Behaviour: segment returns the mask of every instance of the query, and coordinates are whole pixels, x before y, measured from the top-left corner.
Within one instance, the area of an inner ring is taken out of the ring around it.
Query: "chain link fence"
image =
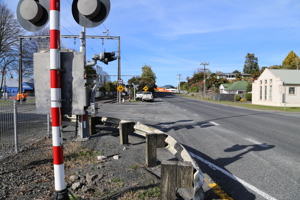
[[[1,149],[0,158],[2,158],[11,155],[27,147],[32,144],[36,141],[50,134],[49,116],[42,114],[36,114],[36,110],[35,103],[29,103],[31,102],[21,104],[15,101],[0,101],[0,151]]]

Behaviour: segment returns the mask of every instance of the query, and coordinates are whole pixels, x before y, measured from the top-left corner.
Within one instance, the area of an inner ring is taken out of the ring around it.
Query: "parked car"
[[[136,100],[141,100],[142,98],[143,92],[137,92],[136,95]]]
[[[153,101],[153,96],[152,92],[144,92],[142,96],[142,101]]]

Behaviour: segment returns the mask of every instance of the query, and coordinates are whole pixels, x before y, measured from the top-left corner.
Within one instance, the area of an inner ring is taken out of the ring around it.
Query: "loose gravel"
[[[112,128],[98,127],[98,133],[86,141],[74,140],[74,124],[70,123],[63,128],[64,149],[65,180],[69,193],[77,199],[140,199],[147,199],[151,200],[159,199],[159,187],[160,182],[159,178],[152,174],[145,165],[145,139],[135,136],[129,136],[129,145],[120,145],[119,138],[116,136],[117,130]],[[0,162],[0,199],[13,200],[52,199],[54,190],[54,178],[52,154],[52,141],[51,137],[45,137],[17,154],[4,158]],[[98,160],[98,156],[105,156],[103,160]]]

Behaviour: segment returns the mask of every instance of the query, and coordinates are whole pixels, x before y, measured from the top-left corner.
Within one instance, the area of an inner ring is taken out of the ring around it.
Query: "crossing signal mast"
[[[16,12],[19,23],[24,29],[31,32],[35,32],[41,30],[48,22],[50,19],[50,79],[51,101],[52,129],[53,146],[52,148],[54,168],[54,178],[55,186],[54,199],[64,199],[69,200],[68,192],[65,184],[64,175],[63,142],[61,135],[61,128],[62,124],[61,117],[62,106],[61,91],[62,91],[61,76],[62,70],[60,65],[61,61],[60,56],[61,55],[60,48],[60,0],[19,0]],[[110,11],[110,0],[73,0],[72,7],[72,13],[75,21],[80,25],[86,28],[92,28],[97,26],[104,22]],[[107,63],[114,59],[114,55],[110,54],[104,55],[103,63]]]

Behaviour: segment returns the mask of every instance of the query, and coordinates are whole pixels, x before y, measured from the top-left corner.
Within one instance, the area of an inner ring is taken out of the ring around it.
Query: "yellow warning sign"
[[[147,91],[149,89],[146,85],[143,89],[145,91]]]
[[[125,89],[124,88],[122,85],[119,85],[117,88],[118,91],[121,92]]]

